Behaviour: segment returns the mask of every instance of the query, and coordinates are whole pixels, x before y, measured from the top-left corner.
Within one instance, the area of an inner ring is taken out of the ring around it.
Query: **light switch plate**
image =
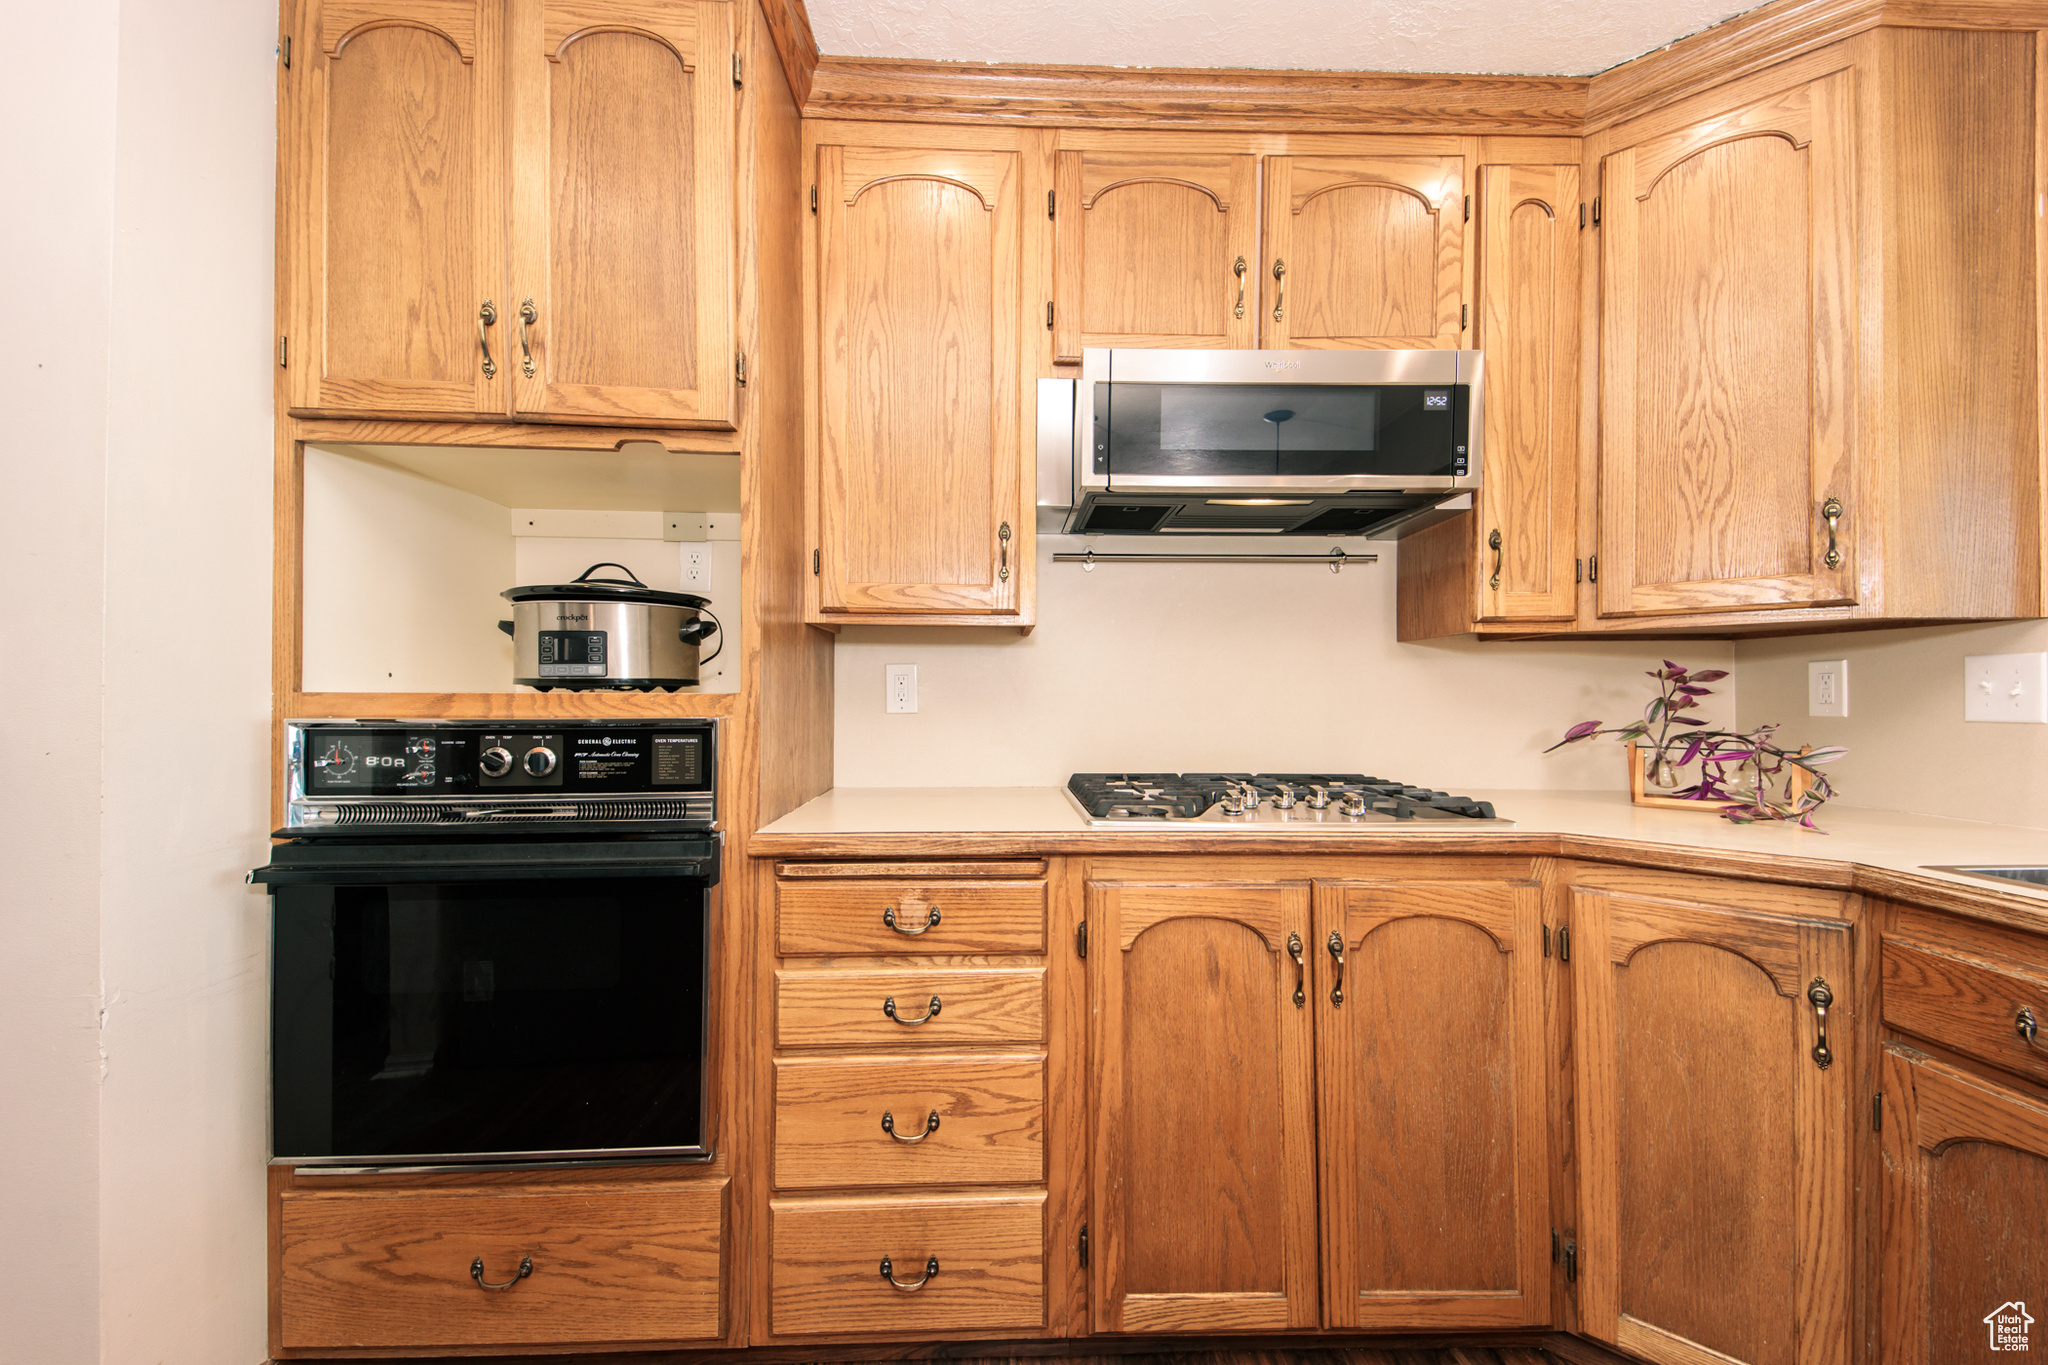
[[[1848,677],[1846,660],[1809,661],[1809,716],[1844,717],[1848,716]]]
[[[918,710],[916,668],[915,664],[886,664],[885,669],[885,712],[890,713],[914,713]]]
[[[1973,721],[2028,723],[2048,723],[2048,653],[1966,656],[1965,720]]]

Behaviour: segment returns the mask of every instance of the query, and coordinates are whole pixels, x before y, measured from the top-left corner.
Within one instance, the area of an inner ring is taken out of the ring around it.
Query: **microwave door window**
[[[1107,431],[1097,468],[1111,478],[1173,477],[1222,481],[1234,478],[1360,477],[1450,474],[1454,440],[1450,389],[1410,385],[1253,385],[1113,383],[1098,385],[1098,431]]]

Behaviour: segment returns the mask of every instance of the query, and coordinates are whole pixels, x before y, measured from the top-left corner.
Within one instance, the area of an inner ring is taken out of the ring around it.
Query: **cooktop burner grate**
[[[1505,825],[1490,803],[1359,773],[1076,773],[1066,785],[1069,796],[1094,825],[1156,823],[1373,825],[1466,822]]]

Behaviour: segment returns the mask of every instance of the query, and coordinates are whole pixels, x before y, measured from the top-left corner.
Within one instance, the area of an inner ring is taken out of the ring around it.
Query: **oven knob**
[[[545,777],[556,768],[557,758],[553,751],[543,746],[536,746],[527,752],[522,761],[523,770],[530,776],[536,778]]]
[[[506,776],[511,770],[514,761],[513,756],[508,750],[500,746],[494,746],[483,751],[479,760],[479,767],[484,776],[492,778],[500,778]]]

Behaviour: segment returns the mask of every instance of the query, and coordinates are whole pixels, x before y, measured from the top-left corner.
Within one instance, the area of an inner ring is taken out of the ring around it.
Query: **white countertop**
[[[1709,813],[1634,806],[1624,792],[1531,790],[1459,791],[1492,804],[1514,827],[1463,828],[1438,822],[1414,830],[1378,826],[1304,829],[1299,834],[1324,849],[1369,841],[1376,852],[1416,835],[1502,836],[1561,835],[1628,841],[1744,855],[1854,864],[1920,876],[1979,892],[2002,892],[2037,902],[2048,911],[2048,887],[1925,870],[1929,864],[2048,865],[2048,831],[1850,806],[1831,801],[1816,818],[1824,833],[1780,823],[1737,825]],[[1139,824],[1109,831],[1089,825],[1058,787],[1008,788],[834,788],[758,831],[760,836],[955,835],[1145,836],[1295,833],[1285,827]]]

